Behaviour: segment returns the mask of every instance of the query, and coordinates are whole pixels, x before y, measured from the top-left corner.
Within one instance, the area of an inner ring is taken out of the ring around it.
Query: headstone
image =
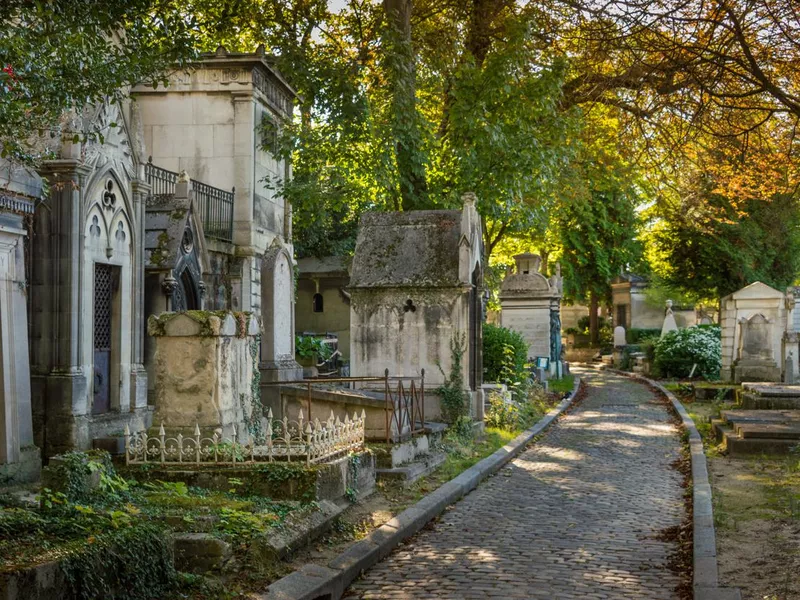
[[[791,384],[795,384],[794,362],[794,358],[793,354],[790,350],[785,360],[784,383]]]
[[[736,381],[781,381],[781,370],[776,361],[773,349],[773,331],[775,323],[760,312],[748,317],[739,318],[740,332],[740,341],[738,358],[734,364]]]
[[[614,328],[614,346],[617,347],[624,346],[627,344],[626,339],[626,331],[624,327],[619,325]]]
[[[678,328],[672,309],[673,302],[671,300],[667,300],[666,305],[666,313],[664,321],[662,326],[661,335],[662,338],[669,332],[678,330]]]

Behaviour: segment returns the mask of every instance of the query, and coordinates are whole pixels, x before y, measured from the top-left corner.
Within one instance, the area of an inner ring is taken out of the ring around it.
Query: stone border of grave
[[[265,593],[255,596],[261,600],[339,600],[351,583],[365,571],[386,557],[403,541],[414,535],[449,506],[473,490],[484,480],[498,471],[522,452],[529,443],[541,434],[571,406],[581,386],[581,379],[576,376],[572,392],[533,426],[519,435],[505,446],[444,484],[415,504],[399,514],[323,566],[311,563],[270,585]]]
[[[691,459],[693,512],[693,600],[742,600],[739,588],[719,587],[716,541],[713,517],[712,491],[710,485],[702,438],[693,420],[678,399],[660,383],[638,374],[614,369],[604,369],[608,371],[633,378],[649,384],[663,393],[670,401],[673,407],[680,417],[683,425],[688,433],[688,441]]]

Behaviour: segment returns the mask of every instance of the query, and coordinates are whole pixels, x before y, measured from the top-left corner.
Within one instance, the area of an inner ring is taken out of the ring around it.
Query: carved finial
[[[177,183],[189,183],[190,179],[186,170],[184,169],[182,170],[181,170],[178,176]]]
[[[160,436],[164,436],[165,434],[165,430],[163,422],[163,420],[160,426],[159,433]]]
[[[461,197],[464,207],[470,206],[474,207],[476,202],[476,196],[474,192],[465,192]]]
[[[224,45],[219,45],[216,50],[215,54],[220,57],[224,57],[228,56],[228,52]]]
[[[267,56],[266,55],[266,50],[264,44],[259,44],[255,52],[256,56],[263,57]]]

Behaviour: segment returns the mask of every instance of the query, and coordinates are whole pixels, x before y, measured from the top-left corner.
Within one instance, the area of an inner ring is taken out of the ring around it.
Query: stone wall
[[[214,313],[202,311],[190,311],[183,313],[164,313],[158,317],[152,316],[148,323],[148,331],[155,341],[154,367],[155,383],[154,397],[155,403],[154,425],[163,425],[172,431],[179,429],[192,434],[197,423],[206,434],[220,428],[224,437],[231,437],[235,425],[240,441],[248,440],[263,429],[260,392],[257,386],[258,364],[258,336],[261,328],[257,318],[247,313]]]

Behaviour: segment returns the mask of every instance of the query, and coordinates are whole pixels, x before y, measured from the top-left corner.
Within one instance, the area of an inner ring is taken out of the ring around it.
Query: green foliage
[[[119,102],[127,87],[137,82],[165,83],[165,69],[176,64],[183,64],[194,56],[195,22],[193,16],[170,8],[165,10],[164,3],[153,0],[109,0],[101,3],[54,0],[32,2],[25,0],[6,0],[3,4],[3,17],[0,23],[0,116],[0,154],[14,161],[35,166],[39,160],[51,156],[44,143],[35,136],[37,132],[74,141],[93,139],[102,142],[105,132],[94,129],[95,125],[62,122],[62,116],[73,109],[79,115],[87,105],[112,99]]]
[[[668,333],[655,344],[655,357],[653,366],[657,373],[666,377],[688,377],[696,363],[695,376],[700,376],[709,380],[719,379],[721,364],[721,331],[719,327],[713,326],[707,326],[676,330]]]
[[[709,183],[698,183],[696,193],[705,199],[705,208],[680,206],[665,212],[649,236],[654,269],[667,284],[687,293],[703,298],[720,298],[756,281],[781,289],[794,283],[800,268],[800,213],[796,196],[777,196],[770,199],[752,199],[733,205],[724,197],[711,193]]]
[[[146,600],[160,596],[174,587],[176,574],[172,559],[172,543],[169,535],[162,529],[151,524],[143,523],[135,526],[100,533],[92,537],[92,543],[73,551],[61,565],[73,597],[83,600],[115,599]]]
[[[506,431],[515,432],[532,427],[547,411],[549,407],[547,396],[542,387],[538,384],[530,382],[525,386],[524,395],[518,395],[518,399],[504,400],[500,394],[492,393],[489,397],[489,407],[486,414],[486,423],[488,427],[493,427]]]
[[[440,398],[442,417],[449,423],[458,429],[463,427],[465,419],[469,419],[469,394],[463,389],[462,376],[462,365],[466,344],[466,334],[455,333],[450,341],[451,363],[450,375],[446,375],[439,365],[440,370],[445,377],[445,382],[436,391]]]
[[[49,468],[52,472],[52,478],[59,486],[68,500],[75,502],[86,501],[97,494],[111,495],[125,493],[128,489],[126,482],[117,476],[108,452],[101,450],[94,450],[87,452],[71,451],[57,456]],[[98,490],[93,490],[90,484],[92,473],[99,472],[100,485]]]
[[[324,344],[322,339],[314,336],[299,336],[295,337],[295,351],[298,356],[302,358],[314,358],[320,362],[327,360],[331,354],[331,348],[328,344]]]
[[[483,325],[483,353],[484,381],[491,382],[497,382],[509,384],[519,380],[525,370],[525,364],[527,360],[528,345],[520,334],[513,330],[487,323]]]
[[[661,329],[655,328],[630,328],[626,333],[629,344],[637,344],[646,339],[659,338],[661,333]]]
[[[579,318],[577,322],[577,328],[580,333],[587,334],[589,333],[590,323],[590,317],[586,315]],[[598,316],[597,320],[599,328],[610,327],[610,321],[604,317]]]

